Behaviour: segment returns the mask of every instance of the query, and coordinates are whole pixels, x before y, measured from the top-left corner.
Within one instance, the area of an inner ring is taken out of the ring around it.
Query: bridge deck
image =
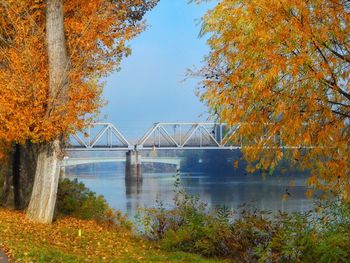
[[[67,158],[63,160],[61,165],[62,167],[66,167],[84,164],[100,163],[119,162],[126,162],[126,157],[87,157],[81,158],[77,157],[73,157],[71,158]],[[147,163],[160,163],[171,164],[176,165],[178,168],[183,158],[177,157],[142,157],[142,162]]]

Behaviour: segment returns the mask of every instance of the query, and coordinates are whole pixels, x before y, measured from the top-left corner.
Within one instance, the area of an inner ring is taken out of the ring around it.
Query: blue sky
[[[188,4],[188,0],[160,0],[158,6],[147,15],[148,29],[131,42],[132,55],[122,61],[121,71],[113,73],[106,81],[106,85],[103,95],[108,102],[101,112],[101,118],[106,117],[105,121],[114,123],[128,138],[133,139],[141,136],[155,122],[175,121],[186,122],[207,120],[207,109],[195,95],[195,91],[197,80],[193,79],[184,81],[187,69],[200,66],[204,56],[209,52],[204,38],[199,38],[200,25],[199,21],[202,16],[214,4]]]

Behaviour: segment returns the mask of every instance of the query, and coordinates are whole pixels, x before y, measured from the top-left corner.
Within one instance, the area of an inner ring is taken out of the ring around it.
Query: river
[[[306,197],[305,193],[307,189],[305,180],[305,176],[268,176],[264,178],[257,175],[250,175],[234,176],[218,174],[192,173],[180,173],[181,185],[189,194],[198,195],[202,201],[208,203],[209,207],[221,206],[225,206],[229,208],[236,209],[244,204],[264,210],[270,210],[274,212],[280,211],[284,212],[307,211],[312,207],[313,200]],[[167,207],[171,207],[173,202],[174,192],[175,173],[144,173],[142,182],[135,182],[125,181],[123,172],[118,171],[94,171],[94,173],[86,173],[70,175],[69,178],[77,178],[93,191],[105,197],[110,206],[123,212],[128,214],[131,219],[140,207],[154,207],[157,199],[162,201]],[[289,196],[287,200],[284,200],[283,195]]]

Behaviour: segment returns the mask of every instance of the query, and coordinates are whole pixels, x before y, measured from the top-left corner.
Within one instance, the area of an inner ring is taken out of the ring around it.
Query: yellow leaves
[[[206,60],[208,65],[203,70],[203,84],[206,89],[200,94],[202,98],[219,116],[222,121],[232,125],[243,122],[249,124],[241,126],[239,133],[248,147],[243,148],[245,156],[249,161],[257,163],[260,169],[275,166],[284,155],[302,168],[311,171],[313,175],[308,182],[313,186],[326,190],[332,189],[339,193],[339,184],[343,184],[342,189],[346,189],[350,181],[344,174],[350,174],[349,164],[342,161],[350,156],[348,144],[350,139],[349,131],[349,100],[338,89],[349,91],[350,68],[347,62],[339,58],[334,51],[341,50],[348,56],[349,47],[345,40],[350,37],[350,27],[344,27],[345,21],[350,22],[350,15],[340,3],[336,8],[330,1],[318,0],[310,2],[299,0],[266,0],[236,1],[224,0],[205,16],[206,32],[210,34],[208,44],[212,50]],[[278,150],[271,154],[263,146],[280,147],[277,143],[273,143],[268,137],[279,133],[281,143],[286,147],[285,154]],[[266,136],[262,136],[265,123],[271,125],[266,131]],[[217,85],[218,80],[223,84]]]
[[[256,171],[256,168],[254,166],[250,165],[248,165],[247,170],[247,172],[252,173]]]

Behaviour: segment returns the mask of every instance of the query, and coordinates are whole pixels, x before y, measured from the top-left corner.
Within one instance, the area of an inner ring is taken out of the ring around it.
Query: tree
[[[48,95],[49,103],[48,107],[50,110],[67,104],[68,96],[68,80],[69,62],[67,54],[65,35],[64,31],[63,0],[47,0],[46,5],[46,37],[48,60],[48,71],[49,75],[48,90]],[[56,200],[59,177],[61,148],[61,144],[62,138],[56,137],[51,141],[42,143],[39,147],[36,168],[35,177],[32,195],[29,205],[27,214],[30,219],[47,223],[52,221]],[[63,117],[65,112],[60,113]]]
[[[70,133],[82,128],[94,117],[102,103],[100,96],[102,85],[100,79],[117,68],[122,58],[130,54],[130,50],[126,43],[144,29],[143,15],[156,4],[156,0],[96,0],[92,1],[74,0],[70,1],[54,0],[14,1],[0,1],[0,64],[2,68],[0,75],[0,141],[2,145],[34,143],[37,150],[36,178],[28,213],[31,219],[43,222],[51,222],[56,196],[60,160],[62,156],[61,145]]]
[[[210,34],[208,44],[212,50],[206,58],[206,65],[197,74],[201,76],[203,89],[198,90],[201,97],[222,122],[227,122],[229,126],[240,124],[239,131],[230,138],[243,144],[243,150],[246,158],[258,168],[268,169],[274,167],[284,155],[311,172],[308,183],[324,190],[331,190],[340,194],[344,198],[350,198],[349,144],[350,102],[350,26],[350,2],[343,0],[223,0],[203,17],[203,34]]]

